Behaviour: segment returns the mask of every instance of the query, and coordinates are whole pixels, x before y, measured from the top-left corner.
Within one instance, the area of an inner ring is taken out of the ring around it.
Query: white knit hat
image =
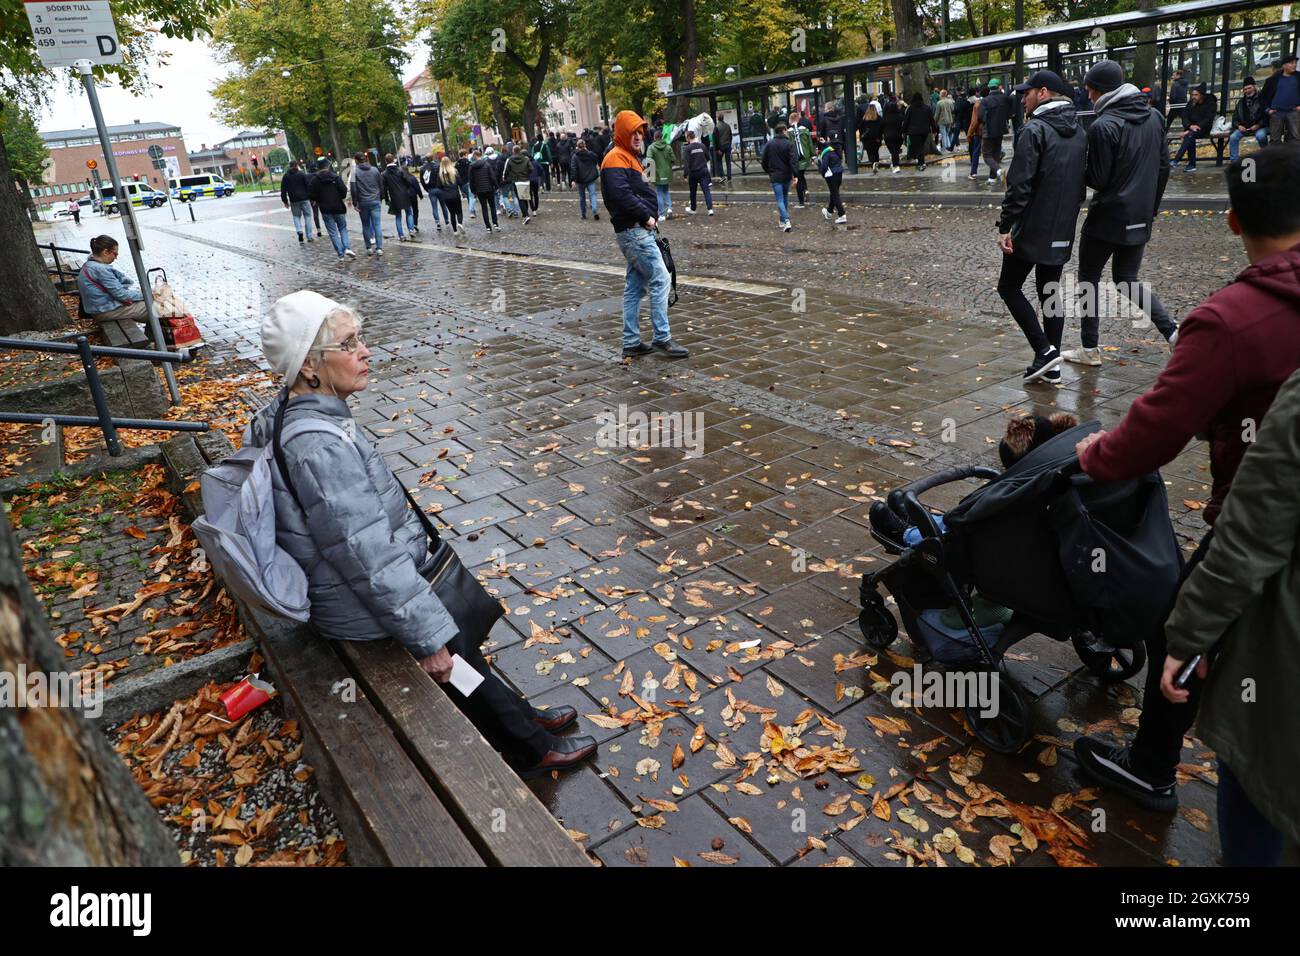
[[[333,311],[342,307],[339,303],[311,290],[301,290],[279,298],[263,321],[261,328],[262,351],[275,372],[284,376],[286,383],[292,385],[327,316]]]

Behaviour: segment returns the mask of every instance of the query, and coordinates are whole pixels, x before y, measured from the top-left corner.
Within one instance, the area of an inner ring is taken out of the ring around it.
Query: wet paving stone
[[[527,640],[499,651],[494,658],[494,666],[522,695],[529,698],[579,677],[591,674],[610,664],[609,659],[593,646],[576,635],[565,636],[556,634],[559,643],[537,643],[526,647]]]
[[[857,618],[860,608],[847,602],[837,601],[805,579],[799,583],[781,589],[742,607],[740,611],[772,631],[800,646]]]
[[[634,825],[635,816],[616,792],[606,785],[592,768],[585,766],[579,769],[554,774],[528,782],[528,787],[565,828],[586,836],[578,839],[580,845],[587,846],[605,839]]]
[[[738,790],[732,777],[704,790],[702,796],[737,828],[750,827],[749,837],[781,865],[789,864],[812,836],[825,840],[833,838],[838,831],[838,825],[845,817],[854,815],[852,809],[838,809],[834,801],[843,798],[857,798],[854,789],[834,774],[823,774],[816,777],[771,786],[761,778],[748,780],[749,785],[758,787],[761,792],[755,796]],[[717,788],[726,786],[724,793]]]
[[[593,851],[603,864],[610,867],[645,866],[668,867],[676,866],[675,858],[695,866],[772,866],[772,862],[741,834],[702,797],[694,796],[679,803],[677,812],[664,814],[664,825],[657,829],[633,827],[598,845]],[[716,841],[721,841],[721,850],[713,850]]]

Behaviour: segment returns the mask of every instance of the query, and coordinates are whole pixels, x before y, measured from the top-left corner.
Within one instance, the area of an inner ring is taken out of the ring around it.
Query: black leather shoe
[[[685,358],[689,356],[688,350],[671,340],[656,341],[651,344],[653,348],[669,358],[676,359]]]
[[[623,357],[634,357],[648,354],[653,350],[651,345],[641,341],[637,346],[623,348]]]
[[[533,714],[535,722],[551,733],[555,733],[567,727],[576,721],[577,712],[575,707],[568,705],[561,705],[544,710],[533,708]]]
[[[542,760],[533,766],[519,772],[520,778],[526,780],[542,776],[553,771],[570,769],[594,754],[597,748],[597,742],[593,737],[585,735],[556,738],[553,748]]]

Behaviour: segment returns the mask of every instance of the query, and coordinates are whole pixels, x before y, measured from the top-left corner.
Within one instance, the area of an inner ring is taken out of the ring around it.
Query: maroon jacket
[[[1118,426],[1088,447],[1080,460],[1084,471],[1098,481],[1138,477],[1171,462],[1195,435],[1209,433],[1212,493],[1203,515],[1208,524],[1214,523],[1248,445],[1244,440],[1250,420],[1256,433],[1281,384],[1300,367],[1300,244],[1248,267],[1229,285],[1207,297],[1180,325],[1175,349],[1151,389],[1134,402]]]

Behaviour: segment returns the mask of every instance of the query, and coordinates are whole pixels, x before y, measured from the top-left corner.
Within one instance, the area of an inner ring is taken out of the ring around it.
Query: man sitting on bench
[[[119,243],[109,235],[100,235],[91,240],[91,256],[78,272],[77,283],[84,311],[99,323],[122,319],[146,322],[148,317],[142,294],[134,281],[113,266],[119,252]]]
[[[1217,110],[1217,102],[1215,96],[1207,91],[1206,85],[1202,83],[1192,91],[1190,104],[1186,107],[1183,116],[1186,128],[1178,150],[1171,161],[1171,166],[1177,166],[1185,154],[1189,156],[1184,170],[1190,172],[1196,170],[1197,160],[1197,139],[1209,137]]]

